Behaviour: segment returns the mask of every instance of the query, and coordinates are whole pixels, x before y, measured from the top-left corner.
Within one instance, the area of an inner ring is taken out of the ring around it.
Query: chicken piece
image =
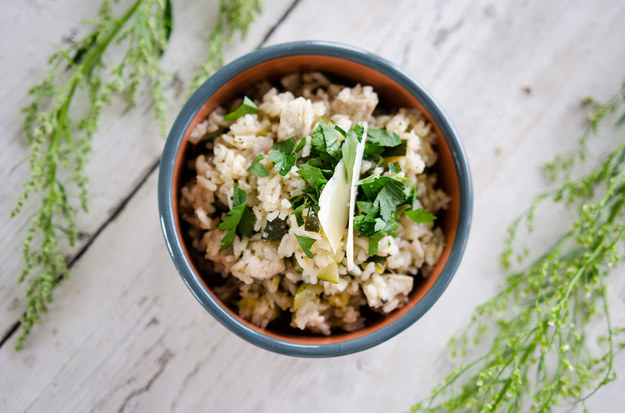
[[[387,274],[381,275],[377,274],[373,274],[371,278],[362,284],[363,291],[367,299],[368,305],[372,308],[377,309],[381,309],[384,313],[388,313],[399,307],[403,306],[407,302],[408,296],[413,286],[413,277],[399,274]]]
[[[342,114],[350,116],[356,122],[369,121],[372,114],[378,103],[378,97],[371,86],[362,86],[358,84],[353,88],[344,88],[332,102],[331,109],[334,114]]]
[[[315,113],[312,106],[311,101],[302,97],[298,97],[285,106],[280,115],[280,122],[278,130],[278,141],[283,141],[292,136],[300,137],[305,136],[310,136],[315,117]]]

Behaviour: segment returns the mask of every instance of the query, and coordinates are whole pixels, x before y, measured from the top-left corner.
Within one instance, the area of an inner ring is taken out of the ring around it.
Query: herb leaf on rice
[[[252,174],[258,177],[266,177],[270,175],[268,171],[264,165],[259,162],[264,159],[264,155],[260,154],[255,157],[255,158],[250,166],[247,170]]]
[[[258,108],[251,99],[250,100],[246,95],[241,105],[234,111],[225,115],[224,118],[225,121],[230,121],[235,120],[247,114],[253,114],[258,113]]]
[[[248,237],[252,235],[254,220],[254,216],[247,206],[247,196],[246,192],[235,185],[233,193],[233,207],[228,213],[228,214],[219,225],[217,229],[220,230],[226,230],[228,231],[221,241],[221,246],[219,251],[225,250],[231,246],[234,240],[235,232],[239,232],[240,234]]]

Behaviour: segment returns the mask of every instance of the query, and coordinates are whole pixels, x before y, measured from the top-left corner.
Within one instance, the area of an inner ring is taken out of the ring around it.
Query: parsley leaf
[[[347,181],[351,183],[356,155],[356,149],[358,145],[358,138],[356,133],[353,129],[349,129],[346,136],[345,140],[343,141],[341,149],[347,178]]]
[[[404,197],[403,188],[403,184],[395,180],[389,180],[384,184],[382,188],[378,193],[374,201],[374,206],[380,207],[380,214],[385,221],[391,218],[397,207],[397,203],[403,201]]]
[[[274,143],[273,148],[286,155],[288,155],[292,153],[295,146],[295,138],[296,137],[292,136],[291,137],[284,141]]]
[[[254,114],[258,112],[258,108],[251,99],[245,96],[242,104],[234,111],[224,116],[224,120],[227,121],[235,120],[236,119],[247,114]]]
[[[296,235],[295,236],[298,242],[306,256],[310,259],[314,258],[314,256],[310,249],[312,246],[316,241],[315,239],[309,237]]]
[[[312,134],[312,138],[311,142],[313,147],[320,152],[329,154],[333,158],[338,161],[341,157],[341,153],[338,140],[340,135],[334,124],[321,121],[320,122],[317,128]]]
[[[393,131],[389,133],[387,130],[381,129],[369,129],[367,133],[369,137],[369,142],[379,145],[383,147],[393,147],[398,146],[401,142],[399,135]]]
[[[260,163],[260,160],[264,159],[264,155],[260,154],[255,157],[255,158],[250,166],[250,167],[246,169],[252,174],[258,177],[265,177],[270,175],[266,168],[263,164]]]
[[[389,163],[388,165],[390,172],[395,173],[400,173],[401,171],[401,169],[393,163]]]
[[[298,144],[294,151],[296,153],[300,152],[304,147],[306,143],[306,137],[303,137]]]
[[[310,186],[316,189],[319,189],[318,193],[322,192],[321,191],[321,186],[326,184],[328,181],[326,177],[324,176],[324,172],[329,173],[332,171],[322,169],[308,164],[302,164],[297,172],[303,179],[307,181]]]
[[[378,251],[379,242],[385,235],[383,232],[379,231],[370,236],[369,238],[368,255],[373,256],[377,255]]]
[[[269,154],[269,159],[275,163],[275,171],[282,176],[286,176],[288,173],[296,163],[296,155],[293,153],[288,154],[288,155],[281,152],[273,152]]]
[[[404,213],[412,220],[416,223],[428,223],[433,222],[436,218],[436,216],[430,213],[422,208],[415,210],[408,210]]]
[[[233,207],[219,225],[217,230],[226,230],[228,231],[221,241],[221,246],[219,251],[225,250],[231,246],[234,240],[235,232],[238,231],[242,235],[250,237],[253,231],[254,216],[247,206],[247,196],[246,192],[235,185],[233,193]]]
[[[255,216],[249,207],[246,206],[241,217],[241,218],[237,227],[237,231],[241,236],[251,237],[254,231]]]

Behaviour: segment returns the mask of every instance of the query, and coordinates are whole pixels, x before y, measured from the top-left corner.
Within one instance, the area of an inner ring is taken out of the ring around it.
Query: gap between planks
[[[68,269],[71,270],[73,266],[84,254],[109,224],[115,220],[136,194],[143,186],[153,174],[157,171],[160,164],[160,157],[153,162],[148,170],[126,197],[123,198],[112,213],[96,231],[91,236],[85,244],[68,263]],[[302,0],[294,0],[274,25],[270,28],[254,50],[260,49],[277,29],[288,17]],[[11,337],[19,330],[21,317],[17,319],[0,339],[0,348],[1,350]],[[59,283],[63,280],[59,275]]]

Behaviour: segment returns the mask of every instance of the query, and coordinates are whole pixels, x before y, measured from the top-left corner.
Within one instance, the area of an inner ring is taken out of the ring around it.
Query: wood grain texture
[[[180,280],[166,252],[156,213],[156,173],[152,173],[116,219],[111,222],[72,268],[72,277],[61,284],[44,325],[36,329],[23,352],[13,353],[14,336],[0,351],[0,411],[143,411],[370,412],[405,411],[453,366],[444,349],[447,339],[466,323],[473,308],[497,290],[503,276],[498,259],[506,225],[528,204],[530,197],[546,186],[541,175],[541,164],[557,153],[572,148],[583,127],[584,110],[578,103],[587,94],[606,99],[619,87],[625,65],[625,4],[617,1],[528,2],[374,1],[349,2],[301,0],[268,40],[272,43],[313,38],[337,41],[361,47],[397,63],[419,80],[446,109],[463,139],[470,160],[476,192],[474,222],[464,261],[446,293],[420,321],[403,333],[381,345],[361,353],[336,359],[306,360],[276,355],[249,345],[220,326],[197,303]],[[107,218],[107,211],[129,193],[161,149],[151,142],[156,131],[147,112],[131,118],[112,119],[102,135],[119,143],[133,137],[135,155],[144,166],[128,166],[130,158],[116,150],[113,143],[95,149],[90,173],[101,192],[93,192],[92,205],[99,205],[90,217],[93,227]],[[3,225],[0,303],[5,307],[18,292],[3,267],[12,272],[18,267],[16,237],[22,230],[24,219]],[[620,355],[616,365],[621,377],[592,398],[588,407],[597,411],[620,411],[625,404],[625,360]],[[611,280],[615,322],[625,323],[623,270],[617,270]],[[17,79],[2,91],[15,89],[0,106],[2,119],[11,119],[13,108],[22,105],[18,84],[29,68],[11,74]],[[17,195],[24,171],[17,171],[3,190],[2,211],[8,210],[5,198]],[[555,210],[543,218],[554,230],[565,227],[567,215]],[[285,7],[267,3],[264,22],[274,21]],[[617,142],[597,137],[591,153],[597,155]],[[110,177],[103,165],[112,164],[126,168],[127,176]],[[26,152],[11,140],[11,156],[2,154],[2,165]],[[552,241],[551,231],[543,231],[532,247],[539,249]],[[42,20],[48,17],[35,14],[36,7],[25,3],[14,9]],[[2,308],[0,318],[3,323],[20,313]],[[253,46],[264,31],[256,26],[248,43]],[[42,59],[38,56],[24,65],[33,69]],[[181,30],[189,41],[199,32]],[[64,32],[61,24],[52,38]],[[15,134],[19,124],[8,123]]]

